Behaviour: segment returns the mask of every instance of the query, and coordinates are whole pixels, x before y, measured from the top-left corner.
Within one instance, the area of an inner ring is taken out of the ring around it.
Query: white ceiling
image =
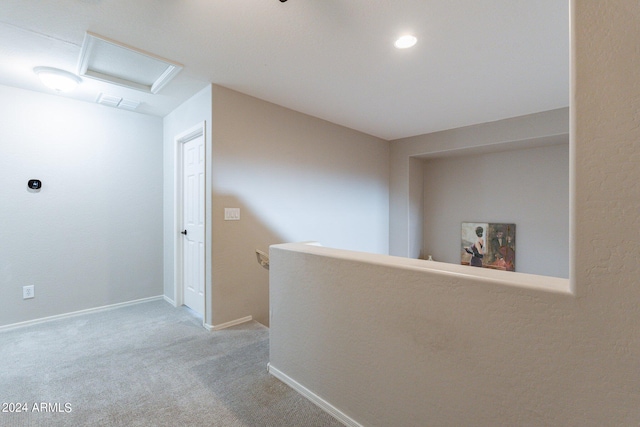
[[[36,66],[49,66],[77,72],[78,57],[86,30],[185,65],[183,71],[156,96],[86,79],[70,97],[95,102],[99,92],[141,101],[140,112],[163,116],[210,82],[388,140],[564,107],[569,105],[569,0],[289,0],[284,3],[274,0],[0,0],[0,84],[46,92],[31,69]],[[418,37],[417,46],[406,51],[393,48],[394,39],[409,31]]]

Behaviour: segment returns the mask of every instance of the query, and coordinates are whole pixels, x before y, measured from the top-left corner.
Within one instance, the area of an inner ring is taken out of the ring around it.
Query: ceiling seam
[[[39,32],[4,21],[0,20],[0,24],[32,34],[51,40],[64,43],[76,47],[81,47],[81,45],[62,39],[58,38]]]

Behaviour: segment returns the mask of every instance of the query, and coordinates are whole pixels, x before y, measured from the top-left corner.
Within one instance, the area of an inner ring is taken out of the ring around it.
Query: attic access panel
[[[86,32],[78,63],[78,74],[87,77],[130,88],[149,93],[155,94],[182,70],[182,65],[122,44],[90,32]]]

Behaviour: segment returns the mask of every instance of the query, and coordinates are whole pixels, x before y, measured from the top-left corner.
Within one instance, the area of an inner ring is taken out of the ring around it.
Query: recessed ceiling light
[[[399,38],[395,41],[394,46],[399,49],[404,49],[409,48],[415,45],[417,41],[417,37],[410,35],[406,35]]]
[[[36,67],[33,69],[44,85],[58,92],[68,92],[73,90],[82,80],[76,75],[66,71],[49,67]]]

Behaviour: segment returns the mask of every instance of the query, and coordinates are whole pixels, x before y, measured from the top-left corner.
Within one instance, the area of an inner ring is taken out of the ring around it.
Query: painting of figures
[[[488,229],[489,224],[485,223],[478,223],[464,222],[461,229],[462,233],[461,246],[462,247],[461,256],[463,265],[469,265],[477,267],[482,267],[484,263],[484,258],[486,251],[486,241],[485,237]]]
[[[491,223],[463,222],[461,229],[461,264],[466,265],[509,271],[515,271],[515,234],[516,228],[515,224],[501,223]]]

